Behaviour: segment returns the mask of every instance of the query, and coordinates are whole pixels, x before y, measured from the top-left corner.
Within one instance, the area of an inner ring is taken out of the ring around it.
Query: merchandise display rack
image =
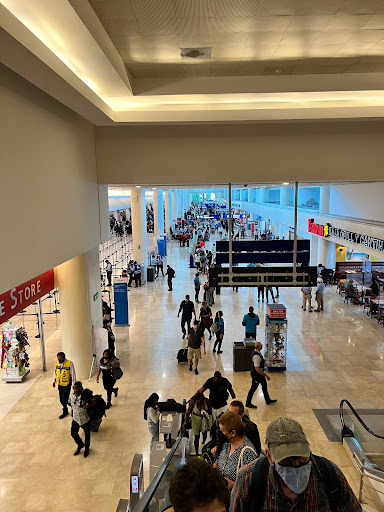
[[[16,325],[9,324],[2,326],[2,330],[0,335],[1,339],[1,368],[6,369],[6,373],[2,378],[3,381],[8,382],[22,382],[30,372],[29,365],[29,358],[25,348],[29,345],[28,341],[28,336],[24,328],[20,328]]]
[[[268,371],[286,371],[287,347],[287,329],[286,308],[281,304],[267,304],[267,310],[265,332],[265,360]]]

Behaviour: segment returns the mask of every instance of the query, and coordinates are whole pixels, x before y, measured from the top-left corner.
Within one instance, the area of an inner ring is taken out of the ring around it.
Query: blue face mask
[[[299,467],[285,466],[279,464],[275,462],[274,466],[276,471],[283,480],[290,490],[296,494],[300,494],[304,492],[308,484],[311,471],[311,460],[309,463]]]

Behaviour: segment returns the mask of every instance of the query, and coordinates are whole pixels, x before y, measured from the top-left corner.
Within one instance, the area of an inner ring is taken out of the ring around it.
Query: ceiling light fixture
[[[141,188],[141,186],[137,185],[136,188]]]
[[[156,187],[155,187],[153,188],[152,189],[152,190],[156,190]]]
[[[289,185],[289,182],[283,182],[283,185]]]

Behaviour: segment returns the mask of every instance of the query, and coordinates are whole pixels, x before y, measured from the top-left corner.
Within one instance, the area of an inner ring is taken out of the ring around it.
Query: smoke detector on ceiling
[[[184,59],[211,59],[211,54],[212,48],[210,47],[201,47],[199,48],[180,48],[180,54],[183,60]]]

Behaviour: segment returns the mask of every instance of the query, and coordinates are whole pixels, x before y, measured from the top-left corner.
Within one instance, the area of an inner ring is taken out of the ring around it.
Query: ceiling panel
[[[384,0],[260,0],[89,0],[89,1],[133,77],[162,77],[187,76],[232,76],[238,72],[243,76],[246,71],[251,75],[271,74],[281,67],[284,73],[300,74],[320,72],[342,73],[354,66],[358,69],[367,68],[375,70],[381,66],[377,61],[384,52]],[[180,47],[212,47],[211,62],[181,60]],[[357,61],[367,55],[371,55],[376,60],[368,64]],[[343,63],[344,58],[353,59],[349,64]],[[333,59],[332,64],[327,64],[323,59]]]

